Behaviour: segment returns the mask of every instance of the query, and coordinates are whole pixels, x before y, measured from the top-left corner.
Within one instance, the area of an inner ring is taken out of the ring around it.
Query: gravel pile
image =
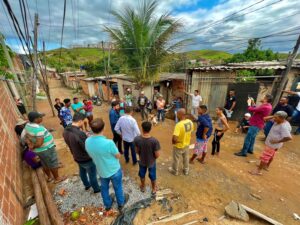
[[[54,194],[54,199],[57,204],[59,209],[61,213],[69,212],[82,207],[90,206],[99,207],[103,207],[103,203],[102,198],[100,193],[94,194],[91,187],[87,192],[84,188],[79,176],[74,176],[69,178],[56,186]],[[137,202],[143,199],[149,198],[151,195],[151,191],[149,185],[144,193],[141,192],[138,185],[132,180],[128,177],[126,175],[123,179],[123,186],[124,192],[129,194],[129,200],[125,207],[128,207]],[[113,187],[111,183],[110,186],[110,193],[114,193]],[[117,208],[117,205],[115,201],[113,207]]]

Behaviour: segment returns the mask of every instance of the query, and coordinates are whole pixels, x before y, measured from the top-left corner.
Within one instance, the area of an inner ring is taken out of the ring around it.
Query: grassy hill
[[[232,55],[229,53],[223,51],[213,50],[197,50],[193,51],[185,52],[186,55],[189,60],[196,59],[205,59],[214,61],[217,60],[222,60],[230,58]]]

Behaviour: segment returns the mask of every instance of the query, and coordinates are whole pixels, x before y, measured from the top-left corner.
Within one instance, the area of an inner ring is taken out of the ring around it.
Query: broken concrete
[[[225,212],[231,217],[238,219],[239,219],[246,222],[249,221],[249,216],[248,214],[242,206],[238,203],[234,201],[231,201],[225,208]]]

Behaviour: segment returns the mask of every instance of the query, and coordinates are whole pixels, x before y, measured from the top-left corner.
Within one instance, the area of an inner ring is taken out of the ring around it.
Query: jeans
[[[148,121],[148,111],[146,107],[140,107],[140,109],[142,120],[146,119],[145,118],[145,116]]]
[[[113,140],[115,144],[116,144],[120,154],[123,154],[122,145],[122,139],[120,135],[118,133],[114,132],[113,133]]]
[[[133,142],[129,142],[123,141],[124,145],[124,156],[127,164],[129,161],[129,148],[131,149],[131,153],[132,159],[133,164],[136,164],[137,162],[136,154],[135,149],[134,143]]]
[[[92,187],[95,193],[100,191],[100,187],[97,180],[97,176],[96,167],[92,160],[91,161],[83,163],[78,163],[79,167],[79,171],[80,177],[85,187],[88,188],[92,186]]]
[[[260,129],[258,127],[254,126],[250,126],[248,130],[248,132],[245,138],[243,148],[241,151],[242,154],[246,155],[248,153],[253,153],[254,143],[255,145],[255,139]]]
[[[198,117],[198,107],[194,107],[193,105],[191,113],[194,118],[197,119]]]
[[[144,177],[145,179],[145,176],[148,169],[148,175],[151,181],[156,181],[156,163],[155,163],[150,167],[144,166],[140,164],[139,165],[139,177],[143,179]]]
[[[106,210],[112,209],[111,208],[113,203],[111,198],[109,195],[109,185],[111,180],[113,187],[117,201],[118,206],[121,207],[125,204],[125,197],[123,192],[122,179],[122,171],[120,168],[115,174],[110,177],[106,178],[100,178],[101,184],[101,193],[103,200],[104,205]]]
[[[189,171],[189,146],[186,147],[181,149],[174,147],[173,148],[173,163],[172,168],[175,173],[178,174],[178,170],[180,158],[182,155],[183,161],[183,169],[184,173],[188,173]]]
[[[296,133],[300,133],[300,111],[299,111],[296,109],[295,109],[292,116],[292,122],[297,124],[298,126],[297,131],[296,129]]]
[[[212,143],[212,153],[210,154],[214,155],[216,151],[218,154],[220,151],[220,141],[224,134],[223,132],[220,136],[219,136],[216,134],[222,130],[219,130],[215,129],[214,136]]]
[[[160,121],[160,119],[163,123],[164,122],[165,116],[165,110],[163,109],[159,110],[157,110],[157,120]]]
[[[265,137],[267,137],[274,123],[273,121],[267,121],[264,127],[264,131]]]

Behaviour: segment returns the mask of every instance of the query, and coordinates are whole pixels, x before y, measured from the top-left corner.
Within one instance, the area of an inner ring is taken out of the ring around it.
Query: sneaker
[[[188,171],[184,171],[183,173],[185,176],[189,175],[189,172]]]
[[[253,152],[249,151],[250,152],[246,152],[249,154],[253,154]]]
[[[92,187],[90,186],[86,187],[85,188],[86,192],[87,191]]]
[[[176,173],[171,166],[170,168],[169,166],[168,170],[170,173],[176,176],[178,175],[178,172]]]
[[[242,153],[243,152],[237,152],[239,153],[234,153],[234,155],[242,157],[247,157],[247,155]]]
[[[122,213],[123,213],[124,207],[128,201],[129,199],[129,194],[125,193],[124,196],[125,200],[124,205],[118,207],[119,212]]]

